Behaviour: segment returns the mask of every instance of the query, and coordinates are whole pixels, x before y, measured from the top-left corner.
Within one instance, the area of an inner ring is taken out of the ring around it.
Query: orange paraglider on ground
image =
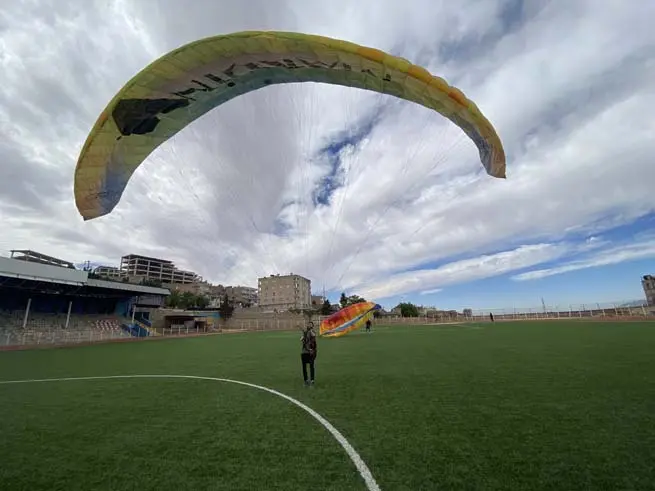
[[[380,310],[381,306],[373,302],[363,302],[350,305],[329,316],[320,323],[320,335],[328,337],[337,337],[348,333],[365,325],[367,320],[371,318],[376,310]]]

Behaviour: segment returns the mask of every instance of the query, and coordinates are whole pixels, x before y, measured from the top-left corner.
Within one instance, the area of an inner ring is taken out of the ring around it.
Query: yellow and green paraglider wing
[[[483,166],[492,177],[505,178],[505,154],[500,140],[494,128],[472,101],[442,79],[407,61],[375,49],[325,37],[296,33],[249,31],[207,38],[183,46],[154,61],[126,84],[103,111],[89,135],[77,163],[74,186],[77,209],[86,221],[110,213],[118,203],[132,174],[154,149],[208,111],[237,96],[269,85],[296,82],[317,82],[360,88],[391,95],[423,105],[440,113],[458,125],[477,146]]]

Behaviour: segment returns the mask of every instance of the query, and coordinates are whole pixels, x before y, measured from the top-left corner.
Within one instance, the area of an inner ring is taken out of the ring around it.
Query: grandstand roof
[[[90,287],[114,289],[138,293],[142,293],[156,295],[169,295],[170,291],[168,289],[155,287],[132,284],[123,282],[109,281],[89,278],[86,283]]]
[[[64,295],[84,297],[115,298],[122,298],[130,296],[164,296],[169,294],[152,291],[154,289],[147,287],[143,287],[139,285],[124,285],[127,287],[136,287],[128,289],[115,288],[116,284],[112,282],[105,282],[109,285],[87,284],[82,284],[78,285],[48,281],[42,281],[38,279],[32,279],[12,278],[0,276],[0,292],[6,289],[19,290],[41,294],[56,295]],[[139,289],[141,288],[149,291],[143,291]]]
[[[72,293],[81,292],[101,294],[108,294],[112,292],[117,295],[124,295],[129,292],[134,294],[159,295],[165,296],[170,293],[168,289],[88,278],[88,272],[47,264],[31,262],[13,258],[0,258],[0,286],[33,290],[48,290],[53,292]]]
[[[11,250],[11,259],[34,262],[42,264],[47,264],[72,269],[76,269],[73,263],[66,261],[31,250]],[[15,254],[21,254],[18,256]]]

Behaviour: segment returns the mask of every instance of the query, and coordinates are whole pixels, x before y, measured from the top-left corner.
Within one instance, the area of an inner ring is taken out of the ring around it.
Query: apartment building
[[[223,301],[226,291],[225,287],[222,285],[215,285],[205,281],[199,281],[199,282],[187,284],[177,284],[172,287],[175,291],[182,292],[188,292],[196,295],[200,295],[205,297],[209,300],[208,307],[215,308],[219,308]]]
[[[210,305],[217,307],[221,305],[226,294],[229,302],[235,306],[248,307],[257,305],[258,289],[244,286],[232,286],[214,285],[204,281],[197,281],[199,282],[184,284],[178,284],[174,286],[174,290],[182,293],[187,292],[197,295],[203,295],[210,299]]]
[[[97,266],[93,271],[93,273],[101,277],[106,278],[117,280],[121,279],[122,275],[120,269],[115,267],[107,266]]]
[[[262,309],[282,311],[293,309],[302,309],[311,308],[311,280],[295,274],[281,275],[278,274],[258,279],[258,293],[259,305]]]
[[[258,289],[244,286],[227,286],[225,289],[228,299],[233,305],[237,306],[248,307],[257,305],[258,301]]]
[[[643,289],[647,302],[648,306],[655,306],[655,276],[651,275],[645,275],[642,279],[642,285]]]
[[[172,261],[156,258],[133,254],[122,256],[120,265],[121,275],[129,277],[131,281],[140,279],[157,280],[167,284],[187,284],[201,281],[201,278],[196,274],[190,271],[181,270],[175,267]]]
[[[211,298],[214,296],[219,296],[214,294],[216,287],[207,282],[203,281],[200,281],[192,283],[177,284],[174,286],[174,290],[183,293],[187,292],[196,295],[202,295]],[[224,294],[224,291],[218,294]]]

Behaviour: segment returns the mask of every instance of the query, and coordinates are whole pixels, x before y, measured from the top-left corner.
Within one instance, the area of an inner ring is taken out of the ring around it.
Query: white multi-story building
[[[262,309],[282,311],[293,309],[304,309],[311,308],[311,280],[295,274],[289,274],[287,275],[273,275],[258,279],[258,297],[259,305]]]
[[[190,271],[186,271],[176,268],[172,261],[155,258],[133,254],[122,256],[120,268],[122,276],[140,279],[157,280],[167,284],[186,284],[201,281],[201,278],[197,274]]]

